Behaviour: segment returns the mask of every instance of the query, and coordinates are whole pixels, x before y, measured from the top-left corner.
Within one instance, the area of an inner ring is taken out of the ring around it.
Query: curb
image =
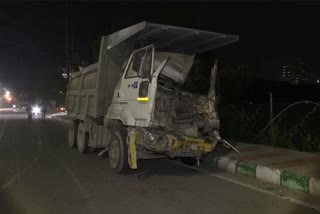
[[[248,176],[253,177],[259,180],[277,185],[280,185],[291,189],[298,190],[308,193],[316,195],[320,195],[320,181],[314,178],[296,174],[286,170],[282,170],[276,169],[270,167],[259,165],[254,165],[244,162],[232,159],[225,157],[218,157],[213,161],[215,161],[217,168],[224,170],[241,175],[244,175]]]
[[[252,177],[256,177],[256,167],[255,165],[251,165],[243,162],[238,161],[237,164],[236,169],[236,173],[242,175],[246,175]]]
[[[217,158],[217,164],[216,164],[219,169],[224,169],[233,173],[237,173],[236,172],[237,161],[233,160],[223,157],[219,158]]]
[[[277,185],[281,185],[280,177],[281,173],[281,171],[277,169],[273,169],[268,167],[261,166],[257,166],[256,173],[256,177],[259,181],[260,180],[271,183]]]
[[[320,195],[320,181],[313,178],[312,177],[309,181],[309,192],[312,194]]]
[[[280,177],[281,181],[281,185],[292,189],[300,190],[305,192],[309,192],[309,183],[310,177],[303,176],[295,174],[285,170],[284,169],[281,173]]]

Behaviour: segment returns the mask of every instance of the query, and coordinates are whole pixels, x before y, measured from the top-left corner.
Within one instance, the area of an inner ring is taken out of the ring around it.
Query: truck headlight
[[[155,138],[152,133],[148,133],[147,135],[147,139],[151,142],[152,142],[156,139]]]

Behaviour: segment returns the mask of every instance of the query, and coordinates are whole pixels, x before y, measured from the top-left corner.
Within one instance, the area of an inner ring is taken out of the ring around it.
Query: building
[[[284,60],[286,61],[285,65],[282,66],[282,71],[281,80],[284,81],[291,83],[289,84],[297,85],[307,81],[307,73],[302,58],[298,57],[293,58],[288,59]]]

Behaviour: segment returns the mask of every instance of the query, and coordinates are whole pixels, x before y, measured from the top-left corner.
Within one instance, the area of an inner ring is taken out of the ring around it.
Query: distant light
[[[8,91],[6,91],[5,96],[9,96],[10,94],[10,92]]]
[[[33,107],[32,112],[36,115],[40,113],[40,108],[38,106],[34,106],[36,107]]]
[[[12,108],[16,108],[16,105],[13,105]]]
[[[317,83],[320,83],[320,80],[317,80]]]
[[[65,80],[66,79],[68,78],[68,75],[65,73],[63,73],[62,76]]]

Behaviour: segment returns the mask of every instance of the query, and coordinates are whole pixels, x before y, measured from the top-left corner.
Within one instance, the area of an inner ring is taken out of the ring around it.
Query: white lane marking
[[[7,183],[6,182],[3,186],[2,185],[0,190],[3,190],[9,186],[17,179],[17,175],[13,176]]]
[[[208,172],[208,171],[191,166],[185,165],[176,161],[168,160],[168,161],[178,165],[198,171],[208,175],[214,177],[242,186],[256,191],[261,192],[268,195],[274,196],[281,199],[295,203],[300,205],[320,211],[320,206],[319,206],[312,204],[290,197],[278,195],[277,193],[272,192],[244,183],[240,181],[234,180],[221,175],[216,175],[218,174]]]
[[[0,135],[0,141],[2,141],[2,139],[6,126],[7,120],[4,120],[4,123],[1,130]]]

